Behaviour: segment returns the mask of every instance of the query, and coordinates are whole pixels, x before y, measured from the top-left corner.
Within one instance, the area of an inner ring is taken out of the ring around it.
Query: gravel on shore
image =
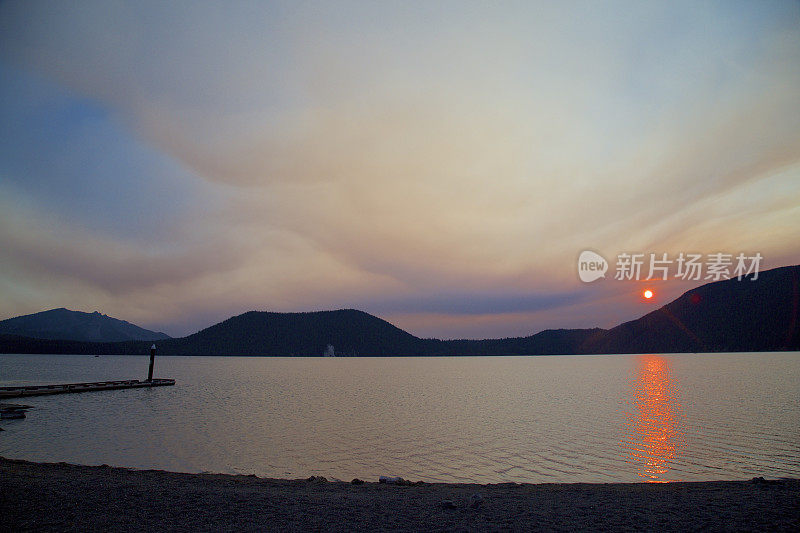
[[[191,474],[57,463],[38,463],[0,458],[0,531],[245,531],[249,530],[332,531],[378,530],[447,531],[523,530],[528,531],[623,530],[800,531],[800,479],[651,484],[414,484],[408,485],[298,480],[265,479],[245,475]]]

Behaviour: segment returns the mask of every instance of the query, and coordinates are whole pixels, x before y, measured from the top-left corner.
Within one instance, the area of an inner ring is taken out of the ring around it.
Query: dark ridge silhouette
[[[640,318],[609,329],[569,329],[547,330],[526,337],[479,340],[452,340],[420,339],[379,318],[357,310],[346,310],[297,313],[246,312],[186,337],[158,341],[158,354],[170,355],[322,356],[332,346],[336,356],[532,355],[582,354],[595,353],[651,353],[800,350],[800,265],[760,272],[758,279],[728,280],[710,283],[688,291],[672,302]],[[151,342],[138,341],[99,343],[38,339],[5,334],[0,336],[0,353],[148,354]]]
[[[149,353],[149,348],[153,341],[98,342],[90,342],[63,340],[43,339],[32,338],[9,334],[0,334],[0,353],[29,354],[70,354],[103,355],[109,354],[122,355],[145,355]]]
[[[163,333],[151,331],[122,320],[107,316],[98,312],[88,313],[70,310],[63,308],[58,308],[42,312],[21,316],[0,321],[0,334],[7,334],[40,339],[62,340],[92,342],[117,342],[135,340],[153,341],[171,338]]]
[[[323,355],[328,345],[332,345],[337,356],[348,356],[423,355],[418,338],[379,318],[358,310],[338,310],[300,313],[248,312],[231,318],[184,338],[159,343],[159,352],[180,355],[208,354],[213,355],[261,355],[284,356],[312,356]]]
[[[424,348],[425,355],[540,355],[576,354],[583,344],[598,335],[602,335],[606,330],[598,328],[591,329],[566,329],[546,330],[530,336],[498,339],[474,340],[448,340],[426,339],[422,341]]]
[[[798,321],[800,266],[788,266],[761,272],[755,281],[749,278],[732,279],[709,283],[688,291],[672,302],[636,320],[624,323],[609,330],[603,335],[588,339],[580,348],[581,353],[652,353],[754,351],[779,351],[800,349],[800,327]]]

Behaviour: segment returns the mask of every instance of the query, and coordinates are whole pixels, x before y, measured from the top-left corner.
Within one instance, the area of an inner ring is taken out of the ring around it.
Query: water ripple
[[[0,453],[6,457],[177,470],[246,473],[277,477],[375,478],[380,475],[396,475],[430,481],[479,482],[585,482],[697,480],[800,476],[800,400],[795,384],[800,378],[800,358],[795,354],[711,354],[579,357],[294,359],[161,357],[157,362],[157,374],[178,379],[176,387],[32,398],[25,402],[35,406],[27,420],[2,421]],[[0,375],[4,383],[66,382],[141,377],[147,357],[0,356]]]

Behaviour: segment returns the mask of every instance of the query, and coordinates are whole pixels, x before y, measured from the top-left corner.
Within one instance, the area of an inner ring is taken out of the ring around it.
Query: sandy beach
[[[0,458],[0,529],[7,531],[129,531],[137,530],[192,531],[289,530],[300,531],[405,530],[447,531],[526,530],[626,530],[797,531],[800,527],[800,480],[744,481],[656,484],[385,484],[372,480],[360,485],[348,482],[266,479],[243,475],[191,474],[57,463],[38,463]]]

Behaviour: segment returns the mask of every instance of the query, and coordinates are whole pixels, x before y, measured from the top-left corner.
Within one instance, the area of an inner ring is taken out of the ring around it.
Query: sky
[[[547,328],[611,326],[642,316],[705,280],[627,281],[614,279],[614,263],[619,253],[761,253],[763,269],[800,263],[800,2],[446,2],[207,2],[92,1],[72,2],[0,1],[0,319],[58,307],[103,313],[179,337],[248,310],[293,311],[359,308],[422,337],[475,338],[529,335]],[[577,258],[584,249],[598,252],[612,264],[605,278],[587,284],[578,279]],[[639,296],[645,284],[657,294],[649,301]]]

